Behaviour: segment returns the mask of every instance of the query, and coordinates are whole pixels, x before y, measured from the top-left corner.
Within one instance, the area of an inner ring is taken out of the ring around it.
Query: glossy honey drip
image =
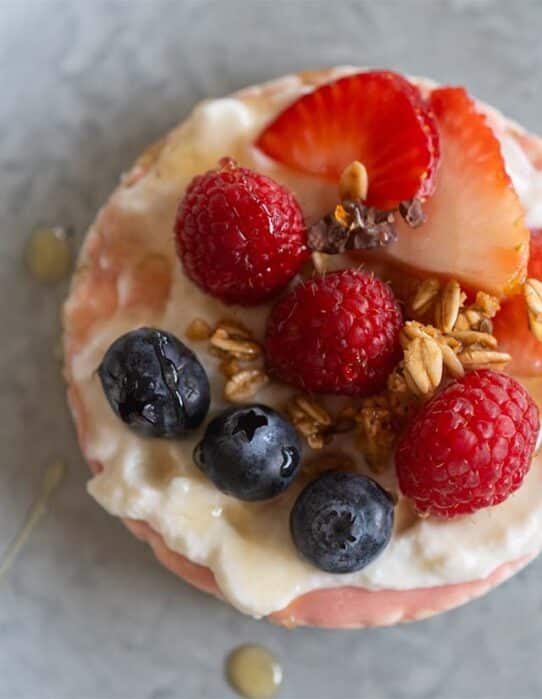
[[[34,528],[45,512],[47,504],[52,494],[64,478],[67,469],[65,464],[60,461],[54,461],[46,470],[42,480],[40,491],[29,512],[21,528],[0,559],[0,579],[10,570],[18,554],[27,541]]]
[[[282,669],[272,654],[264,648],[257,645],[247,644],[236,648],[229,656],[226,663],[226,672],[229,683],[236,692],[247,699],[267,699],[275,695],[282,681]]]

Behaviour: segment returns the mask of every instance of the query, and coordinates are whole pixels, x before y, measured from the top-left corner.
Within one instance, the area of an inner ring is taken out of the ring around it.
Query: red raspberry
[[[387,377],[400,358],[399,332],[402,325],[401,311],[388,285],[371,275],[354,269],[350,269],[331,273],[302,283],[277,303],[268,320],[266,339],[266,354],[269,371],[281,380],[310,392],[363,396],[378,390],[384,386]]]
[[[269,178],[245,168],[237,167],[233,159],[222,159],[219,170],[212,170],[193,178],[179,207],[175,225],[178,252],[188,276],[205,291],[228,303],[235,303],[248,306],[264,302],[275,295],[289,283],[309,254],[306,245],[306,233],[301,210],[293,195],[285,188]]]
[[[440,517],[449,518],[472,513],[482,508],[498,504],[519,488],[530,467],[539,429],[539,414],[537,406],[523,386],[510,376],[486,369],[470,372],[445,388],[426,404],[407,429],[398,446],[396,454],[396,465],[401,491],[413,500],[419,511]]]

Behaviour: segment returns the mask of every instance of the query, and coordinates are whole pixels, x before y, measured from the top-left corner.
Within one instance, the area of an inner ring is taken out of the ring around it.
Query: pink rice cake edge
[[[356,629],[386,626],[423,619],[458,606],[482,595],[514,574],[531,560],[527,557],[500,566],[487,578],[465,583],[407,590],[382,589],[376,591],[349,586],[316,590],[300,596],[285,608],[270,615],[269,620],[290,628],[304,625],[327,628]],[[199,589],[221,598],[221,594],[211,570],[192,562],[185,557],[168,549],[162,538],[146,522],[124,519],[124,523],[135,536],[149,544],[160,563],[172,572]]]

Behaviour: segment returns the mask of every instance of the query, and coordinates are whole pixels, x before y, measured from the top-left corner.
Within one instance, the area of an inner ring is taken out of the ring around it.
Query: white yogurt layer
[[[118,516],[144,520],[162,535],[168,547],[211,569],[225,598],[242,611],[259,617],[287,606],[297,595],[320,588],[348,585],[374,589],[408,589],[475,580],[487,576],[505,562],[534,554],[542,547],[542,460],[538,456],[521,489],[500,506],[454,521],[414,518],[405,500],[401,500],[397,508],[396,530],[388,548],[377,560],[360,572],[341,576],[323,573],[300,559],[291,541],[288,523],[291,506],[303,483],[301,478],[281,498],[265,503],[244,503],[222,494],[193,465],[192,452],[202,430],[187,440],[170,441],[139,438],[111,413],[95,371],[108,347],[120,334],[143,324],[164,328],[184,340],[186,327],[197,316],[212,324],[225,317],[238,316],[261,338],[268,310],[265,306],[250,310],[232,309],[201,293],[183,274],[180,265],[175,261],[174,284],[165,312],[153,315],[149,310],[119,310],[93,331],[91,340],[72,362],[73,381],[79,382],[89,427],[87,456],[103,464],[103,471],[89,482],[89,491],[106,510]],[[218,158],[230,154],[242,164],[265,173],[285,184],[295,193],[309,222],[329,211],[337,196],[336,186],[289,171],[255,151],[251,144],[258,131],[286,104],[307,89],[296,76],[277,81],[273,96],[264,96],[256,89],[237,96],[204,102],[171,135],[156,165],[135,185],[118,190],[111,205],[148,239],[149,251],[176,258],[171,233],[177,202],[193,176],[216,165]],[[542,227],[542,177],[510,136],[501,135],[508,169],[527,210],[529,225]],[[214,398],[211,414],[219,410],[224,380],[205,343],[191,344],[208,371]],[[259,401],[280,407],[292,392],[289,388],[272,385],[256,396]],[[350,450],[358,462],[360,471],[366,471],[361,455],[353,449],[351,438],[332,445],[332,449]],[[533,396],[542,403],[542,381],[532,380],[526,383]],[[130,284],[129,269],[119,281],[119,296],[125,294]],[[378,478],[388,489],[397,490],[392,472]]]

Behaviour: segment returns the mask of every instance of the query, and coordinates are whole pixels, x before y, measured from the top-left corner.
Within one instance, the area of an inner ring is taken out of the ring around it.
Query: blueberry
[[[301,449],[299,438],[293,426],[275,411],[263,405],[227,408],[209,423],[202,441],[196,448],[194,455],[195,463],[213,482],[218,489],[241,500],[253,501],[271,498],[285,490],[299,472]]]
[[[106,397],[116,414],[132,429],[142,435],[154,437],[170,437],[181,436],[200,425],[208,412],[210,401],[210,389],[206,372],[192,351],[174,336],[164,331],[151,328],[142,327],[118,338],[107,350],[98,371]]]
[[[297,498],[291,513],[290,523],[293,540],[299,552],[315,566],[327,572],[336,573],[348,573],[362,569],[381,553],[390,541],[394,518],[393,503],[390,497],[374,480],[362,475],[331,470],[325,472],[307,485]]]

